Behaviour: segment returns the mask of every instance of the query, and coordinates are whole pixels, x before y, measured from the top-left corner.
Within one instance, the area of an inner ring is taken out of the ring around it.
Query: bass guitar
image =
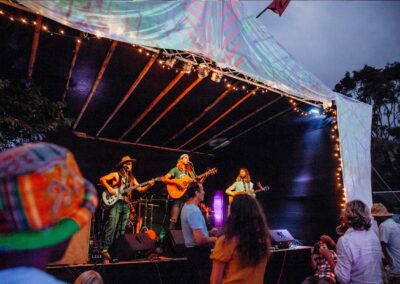
[[[104,190],[102,194],[102,199],[105,205],[110,206],[114,204],[119,200],[123,200],[124,198],[128,193],[129,192],[138,188],[141,187],[148,185],[151,181],[151,180],[149,180],[125,189],[123,184],[120,188],[115,188],[113,189],[117,191],[115,195],[111,194],[108,190]],[[152,180],[157,181],[161,181],[163,177],[161,176],[153,179]]]
[[[216,174],[218,170],[215,168],[213,168],[209,170],[198,176],[197,176],[193,179],[189,176],[185,175],[183,178],[179,179],[173,179],[169,180],[171,184],[167,183],[166,186],[169,196],[174,199],[178,199],[182,197],[190,184],[210,175]]]
[[[235,193],[234,194],[233,196],[228,195],[229,204],[231,204],[233,200],[234,197],[238,195],[247,194],[257,193],[261,192],[265,192],[270,190],[270,186],[266,185],[267,186],[262,187],[260,183],[257,183],[258,187],[258,189],[251,192],[243,191]]]

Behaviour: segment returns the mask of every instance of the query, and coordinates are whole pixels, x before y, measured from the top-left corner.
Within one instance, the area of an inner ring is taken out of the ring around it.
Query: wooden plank
[[[73,130],[75,130],[79,123],[91,100],[103,76],[111,58],[114,52],[117,45],[117,41],[113,41],[106,56],[104,60],[101,68],[92,86],[88,96],[76,120],[73,126]]]
[[[242,98],[227,110],[216,119],[203,129],[187,141],[177,148],[180,149],[182,148],[194,140],[205,132],[209,129],[219,121],[235,109],[241,104],[245,101],[251,96],[255,94],[253,93],[258,90],[258,87],[256,87],[256,88],[250,91]]]
[[[146,109],[143,113],[136,118],[136,119],[131,125],[119,138],[120,141],[143,120],[143,119],[155,106],[178,82],[183,76],[184,74],[183,72],[179,72],[175,77],[161,92]]]
[[[73,69],[76,63],[77,58],[80,50],[81,44],[81,40],[77,38],[74,51],[74,55],[71,62],[70,68],[68,73],[67,80],[64,93],[62,99],[63,102],[65,102],[66,96],[69,89],[70,80],[72,75]]]
[[[124,97],[106,121],[101,127],[99,131],[97,132],[96,136],[99,136],[100,134],[112,119],[133,93],[136,88],[145,76],[150,69],[152,65],[153,65],[157,58],[158,54],[153,54],[151,58],[144,67],[139,75],[126,93]]]
[[[203,80],[203,78],[198,78],[187,88],[166,108],[156,119],[141,135],[135,142],[138,143],[154,126],[156,124],[167,114],[170,110],[184,98],[195,86]]]
[[[150,148],[160,150],[176,152],[181,152],[195,154],[205,155],[210,156],[215,156],[212,154],[200,152],[193,151],[195,152],[191,152],[188,150],[184,149],[180,149],[165,147],[154,145],[124,141],[119,140],[115,139],[99,137],[87,135],[87,134],[82,132],[72,131],[73,134],[81,138],[94,140],[107,142],[119,144],[124,145],[130,145],[134,146]]]
[[[198,149],[210,142],[210,141],[215,139],[217,138],[231,129],[235,127],[243,122],[248,119],[252,117],[256,114],[268,107],[279,100],[283,98],[283,96],[278,96],[278,97],[274,99],[266,104],[256,109],[256,110],[237,121],[224,129],[225,130],[220,131],[209,139],[197,146],[192,149],[193,151]]]
[[[173,136],[166,142],[162,145],[166,145],[168,144],[175,139],[184,132],[191,127],[198,121],[202,118],[213,108],[224,98],[231,92],[235,89],[234,88],[239,84],[237,83],[236,83],[227,89],[223,92],[209,105],[205,108],[201,114],[192,120],[188,123],[177,133]]]
[[[36,24],[34,30],[34,34],[32,43],[32,47],[29,61],[28,68],[28,80],[31,81],[32,79],[33,72],[34,66],[36,60],[37,52],[42,24],[42,17],[41,15],[37,15],[36,20]]]

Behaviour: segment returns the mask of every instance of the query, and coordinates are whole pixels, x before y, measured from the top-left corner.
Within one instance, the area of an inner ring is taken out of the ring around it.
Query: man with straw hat
[[[91,183],[84,179],[71,152],[64,148],[48,143],[38,143],[34,144],[28,144],[0,153],[0,283],[63,283],[45,272],[48,263],[61,259],[73,234],[89,222],[98,202],[96,191]]]
[[[127,224],[130,210],[128,202],[131,192],[129,192],[129,196],[119,196],[118,201],[110,207],[104,235],[103,238],[103,248],[102,252],[103,258],[103,263],[107,264],[112,260],[108,250],[114,241],[125,233],[125,228]],[[117,170],[106,175],[100,178],[101,183],[111,195],[118,195],[118,189],[126,189],[132,186],[139,184],[135,177],[133,176],[132,171],[133,164],[137,161],[129,156],[123,156],[116,166]],[[154,180],[151,180],[148,185],[135,189],[141,192],[146,191],[149,187],[154,185]]]
[[[388,265],[386,267],[386,276],[389,283],[400,283],[400,226],[394,221],[392,217],[394,214],[390,213],[385,206],[381,203],[374,203],[371,209],[371,214],[375,219],[379,225],[379,239],[381,243],[383,252]]]

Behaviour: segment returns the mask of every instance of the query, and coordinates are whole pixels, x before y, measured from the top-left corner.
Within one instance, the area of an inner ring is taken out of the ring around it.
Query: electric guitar
[[[210,175],[216,174],[218,170],[215,168],[213,168],[209,170],[198,176],[197,176],[193,179],[189,176],[185,175],[183,178],[179,179],[174,179],[168,180],[172,182],[174,183],[172,184],[167,183],[166,186],[169,196],[174,199],[178,199],[182,197],[190,184]]]
[[[103,191],[102,195],[102,199],[105,205],[110,206],[114,204],[119,200],[123,200],[126,195],[131,191],[143,186],[145,186],[149,184],[151,180],[135,185],[128,188],[124,188],[124,184],[123,186],[122,184],[120,188],[114,188],[117,192],[115,195],[111,194],[107,189]],[[161,181],[163,177],[161,176],[156,178],[152,179],[155,181]]]
[[[235,196],[243,194],[249,194],[253,193],[266,192],[270,190],[270,186],[266,185],[267,186],[262,187],[260,182],[257,183],[258,189],[251,192],[250,193],[246,191],[235,192],[233,196],[228,195],[229,204],[231,204]]]

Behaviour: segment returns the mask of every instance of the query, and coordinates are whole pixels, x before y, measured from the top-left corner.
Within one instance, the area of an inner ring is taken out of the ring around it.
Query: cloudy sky
[[[366,64],[376,67],[382,67],[395,61],[400,61],[400,1],[308,1],[292,0],[282,17],[268,10],[259,18],[267,27],[280,44],[302,64],[331,88],[341,79],[346,71],[358,70]],[[242,1],[250,14],[255,16],[271,1]]]

